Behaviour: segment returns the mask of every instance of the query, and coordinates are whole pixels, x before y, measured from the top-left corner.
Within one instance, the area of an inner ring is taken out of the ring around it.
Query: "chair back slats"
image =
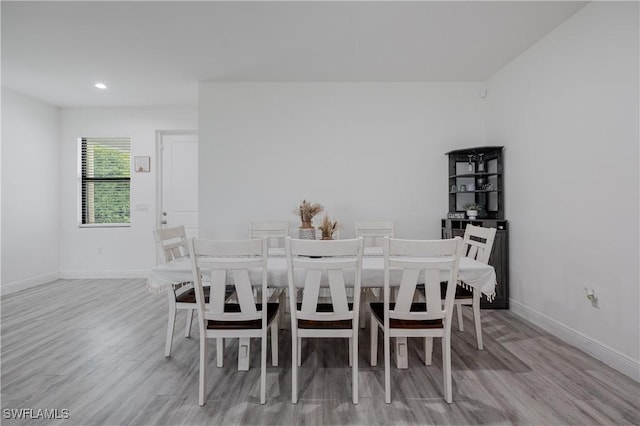
[[[161,255],[165,262],[169,262],[175,259],[183,257],[188,253],[186,233],[184,226],[172,227],[174,228],[158,229],[154,230],[154,236],[159,254]]]
[[[249,238],[268,238],[268,247],[284,247],[284,240],[289,234],[289,222],[283,221],[257,221],[250,224]]]
[[[418,278],[420,271],[419,269],[405,269],[402,274],[400,284],[395,302],[395,311],[400,312],[409,312],[410,308],[415,296],[415,292],[418,282]]]
[[[462,253],[463,246],[461,237],[447,240],[405,240],[386,238],[384,244],[385,268],[384,299],[385,306],[391,302],[390,286],[399,286],[393,309],[389,309],[387,319],[412,320],[426,320],[443,319],[450,323],[451,312],[460,257]],[[426,303],[424,305],[425,311],[412,310],[417,285],[424,283]],[[447,282],[447,291],[444,309],[441,302],[440,283]],[[399,282],[391,283],[391,269],[400,269],[401,273]]]
[[[298,319],[322,321],[330,321],[354,319],[353,308],[349,306],[345,284],[345,273],[352,272],[349,276],[355,278],[354,287],[359,291],[354,293],[354,303],[358,302],[361,276],[361,266],[364,243],[363,239],[335,240],[324,241],[316,240],[295,240],[288,237],[285,244],[287,254],[289,274],[289,286],[293,320]],[[328,286],[331,298],[332,312],[318,312],[318,307],[320,300],[320,288]],[[302,288],[302,304],[297,307],[296,292],[298,288]]]
[[[259,284],[266,292],[267,262],[267,238],[229,241],[200,239],[194,238],[191,242],[190,246],[196,291],[196,301],[205,320],[234,321],[245,321],[258,319],[262,317],[262,312],[257,310],[253,294],[253,284]],[[226,287],[229,282],[229,278],[233,278],[232,283],[235,287],[240,312],[224,312]],[[209,276],[211,287],[209,304],[204,304],[203,276]],[[261,283],[251,283],[249,269],[262,268]]]
[[[442,310],[440,288],[440,269],[434,269],[425,269],[425,282],[426,308],[428,313],[433,313],[435,318],[444,318],[445,312]],[[449,268],[453,268],[453,261],[450,261]],[[453,282],[455,285],[455,280]]]
[[[327,273],[329,284],[331,298],[332,300],[333,310],[336,315],[345,314],[349,313],[348,303],[345,285],[344,277],[341,271],[333,269],[329,269]]]
[[[354,228],[356,237],[363,237],[364,241],[365,247],[382,247],[384,239],[384,237],[394,237],[394,228],[393,221],[373,221],[371,222],[356,222]]]
[[[210,301],[208,307],[207,305],[205,311],[212,314],[222,314],[224,311],[224,305],[225,299],[224,295],[226,291],[226,283],[227,271],[223,269],[210,270]]]
[[[241,307],[241,311],[249,315],[256,315],[257,312],[255,302],[253,295],[253,291],[251,282],[249,278],[249,271],[245,269],[241,270],[235,269],[233,272],[234,283],[238,301]]]
[[[491,253],[496,233],[496,228],[486,228],[468,224],[465,230],[464,239],[464,254],[465,256],[486,264],[489,260]]]
[[[306,272],[304,290],[302,297],[302,303],[301,312],[315,312],[319,297],[321,280],[322,278],[322,270],[316,269],[311,269]]]

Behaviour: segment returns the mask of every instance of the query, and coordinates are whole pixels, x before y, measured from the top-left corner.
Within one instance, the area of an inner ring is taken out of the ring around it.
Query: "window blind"
[[[81,138],[81,212],[82,224],[130,224],[130,176],[131,172],[130,143],[130,138],[87,138]]]

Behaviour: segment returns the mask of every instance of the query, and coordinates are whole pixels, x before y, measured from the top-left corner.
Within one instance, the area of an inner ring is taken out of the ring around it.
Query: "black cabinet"
[[[495,269],[497,281],[496,296],[493,302],[488,302],[485,298],[481,298],[481,307],[485,309],[509,309],[508,223],[504,218],[503,167],[502,146],[488,146],[451,151],[447,153],[449,160],[449,176],[448,180],[449,210],[447,219],[442,219],[442,238],[463,237],[466,225],[470,223],[477,226],[491,227],[497,230],[489,262]],[[477,217],[470,217],[467,211],[468,207],[475,207],[477,211]]]

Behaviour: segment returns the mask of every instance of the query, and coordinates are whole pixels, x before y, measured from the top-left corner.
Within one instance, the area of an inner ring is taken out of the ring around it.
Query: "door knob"
[[[162,220],[161,223],[161,224],[166,225],[167,223],[167,221],[166,220]]]

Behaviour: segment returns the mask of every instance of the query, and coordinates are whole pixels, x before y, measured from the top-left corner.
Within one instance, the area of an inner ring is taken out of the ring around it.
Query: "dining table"
[[[152,294],[163,293],[173,286],[179,283],[192,282],[194,279],[190,257],[186,256],[152,267],[149,273],[147,281],[147,288]],[[490,301],[495,297],[496,279],[495,269],[490,265],[465,257],[461,257],[458,272],[458,284],[482,295]],[[362,263],[361,280],[361,288],[382,288],[384,281],[384,256],[381,247],[365,247]],[[269,248],[267,272],[268,286],[274,289],[284,289],[288,287],[288,271],[287,260],[284,248]],[[398,368],[408,368],[408,356],[405,350],[396,350],[396,364]],[[247,370],[249,366],[247,357],[241,360],[239,351],[238,370]],[[260,283],[261,270],[255,270],[249,274],[253,282]],[[406,347],[406,338],[396,338],[396,349],[402,346]],[[248,339],[242,339],[242,344],[249,347]],[[346,279],[344,284],[353,286],[353,282]]]

